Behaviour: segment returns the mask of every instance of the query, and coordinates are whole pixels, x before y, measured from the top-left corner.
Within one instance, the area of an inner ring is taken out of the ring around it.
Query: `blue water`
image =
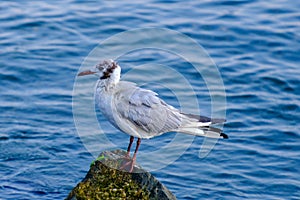
[[[220,140],[211,153],[204,160],[198,157],[203,138],[195,138],[194,142],[177,161],[152,173],[180,199],[300,199],[300,127],[300,81],[299,56],[300,48],[300,2],[291,0],[255,1],[149,1],[140,2],[136,1],[104,1],[100,2],[72,0],[62,1],[0,1],[0,55],[1,59],[0,82],[0,199],[64,199],[68,193],[85,175],[93,158],[84,146],[76,131],[72,113],[72,94],[75,77],[83,60],[98,43],[117,33],[135,28],[154,27],[168,28],[186,34],[204,47],[219,68],[225,86],[227,98],[227,122],[223,130],[230,136],[229,140]],[[122,62],[126,72],[134,63],[143,64],[160,59],[160,53],[151,52],[145,56],[135,56],[133,60],[124,58]],[[173,138],[171,133],[161,137],[143,142],[140,151],[148,151]],[[168,102],[176,104],[169,90],[158,85],[154,88]],[[115,141],[119,148],[126,149],[128,136],[117,136]],[[204,111],[209,115],[209,98],[205,95],[198,94],[199,101],[203,100]],[[193,76],[187,69],[187,76]]]

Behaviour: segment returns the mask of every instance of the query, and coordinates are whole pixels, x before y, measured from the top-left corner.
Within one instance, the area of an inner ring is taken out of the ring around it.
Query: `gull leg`
[[[134,154],[131,164],[131,167],[129,172],[132,172],[133,170],[134,165],[136,161],[136,157],[139,146],[140,146],[141,140],[142,139],[138,138],[135,151]]]
[[[137,152],[141,142],[141,140],[142,139],[138,138],[136,148],[132,159],[131,159],[120,167],[119,169],[121,170],[125,170],[126,168],[130,166],[129,170],[130,174],[133,170],[133,169],[136,159]]]
[[[128,165],[131,164],[132,160],[130,157],[130,151],[132,144],[134,140],[134,137],[132,136],[130,136],[129,144],[128,146],[126,155],[124,160],[123,163],[119,169],[121,170],[125,170]]]
[[[130,139],[129,144],[127,150],[126,158],[129,158],[130,156],[130,151],[132,144],[134,140],[134,137],[132,136],[130,136]]]

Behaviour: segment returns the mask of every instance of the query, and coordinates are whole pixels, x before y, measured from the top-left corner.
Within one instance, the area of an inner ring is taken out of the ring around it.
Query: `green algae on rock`
[[[126,152],[119,150],[115,150],[113,151],[108,151],[102,152],[98,158],[92,163],[89,171],[84,179],[71,191],[66,200],[85,200],[110,199],[141,199],[145,200],[150,199],[157,199],[161,200],[168,199],[177,199],[170,191],[148,172],[144,171],[141,167],[135,165],[133,173],[117,170],[124,161]]]

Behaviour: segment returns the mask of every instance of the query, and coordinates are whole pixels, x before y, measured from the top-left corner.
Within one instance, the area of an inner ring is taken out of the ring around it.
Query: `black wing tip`
[[[224,133],[220,133],[220,136],[224,138],[222,139],[228,139],[230,137],[228,135]]]
[[[191,118],[198,119],[199,122],[211,122],[213,124],[221,124],[226,122],[226,119],[220,118],[212,118],[204,116],[194,115],[196,114],[192,114],[180,113]]]

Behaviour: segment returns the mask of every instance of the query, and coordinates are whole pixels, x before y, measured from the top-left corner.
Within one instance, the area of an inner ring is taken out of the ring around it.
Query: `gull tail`
[[[220,124],[226,122],[226,120],[224,119],[212,119],[208,117],[203,116],[199,116],[191,114],[188,114],[180,113],[191,119],[193,119],[193,121],[189,121],[187,124],[180,127],[178,131],[179,131],[183,133],[189,134],[197,136],[201,136],[215,138],[221,138],[228,139],[228,135],[222,132],[222,130],[218,128],[212,127],[209,125],[216,124]],[[194,120],[197,119],[197,121]]]
[[[228,135],[222,132],[222,130],[217,128],[211,127],[182,127],[177,131],[184,133],[197,136],[201,136],[213,138],[219,138],[228,139]]]

